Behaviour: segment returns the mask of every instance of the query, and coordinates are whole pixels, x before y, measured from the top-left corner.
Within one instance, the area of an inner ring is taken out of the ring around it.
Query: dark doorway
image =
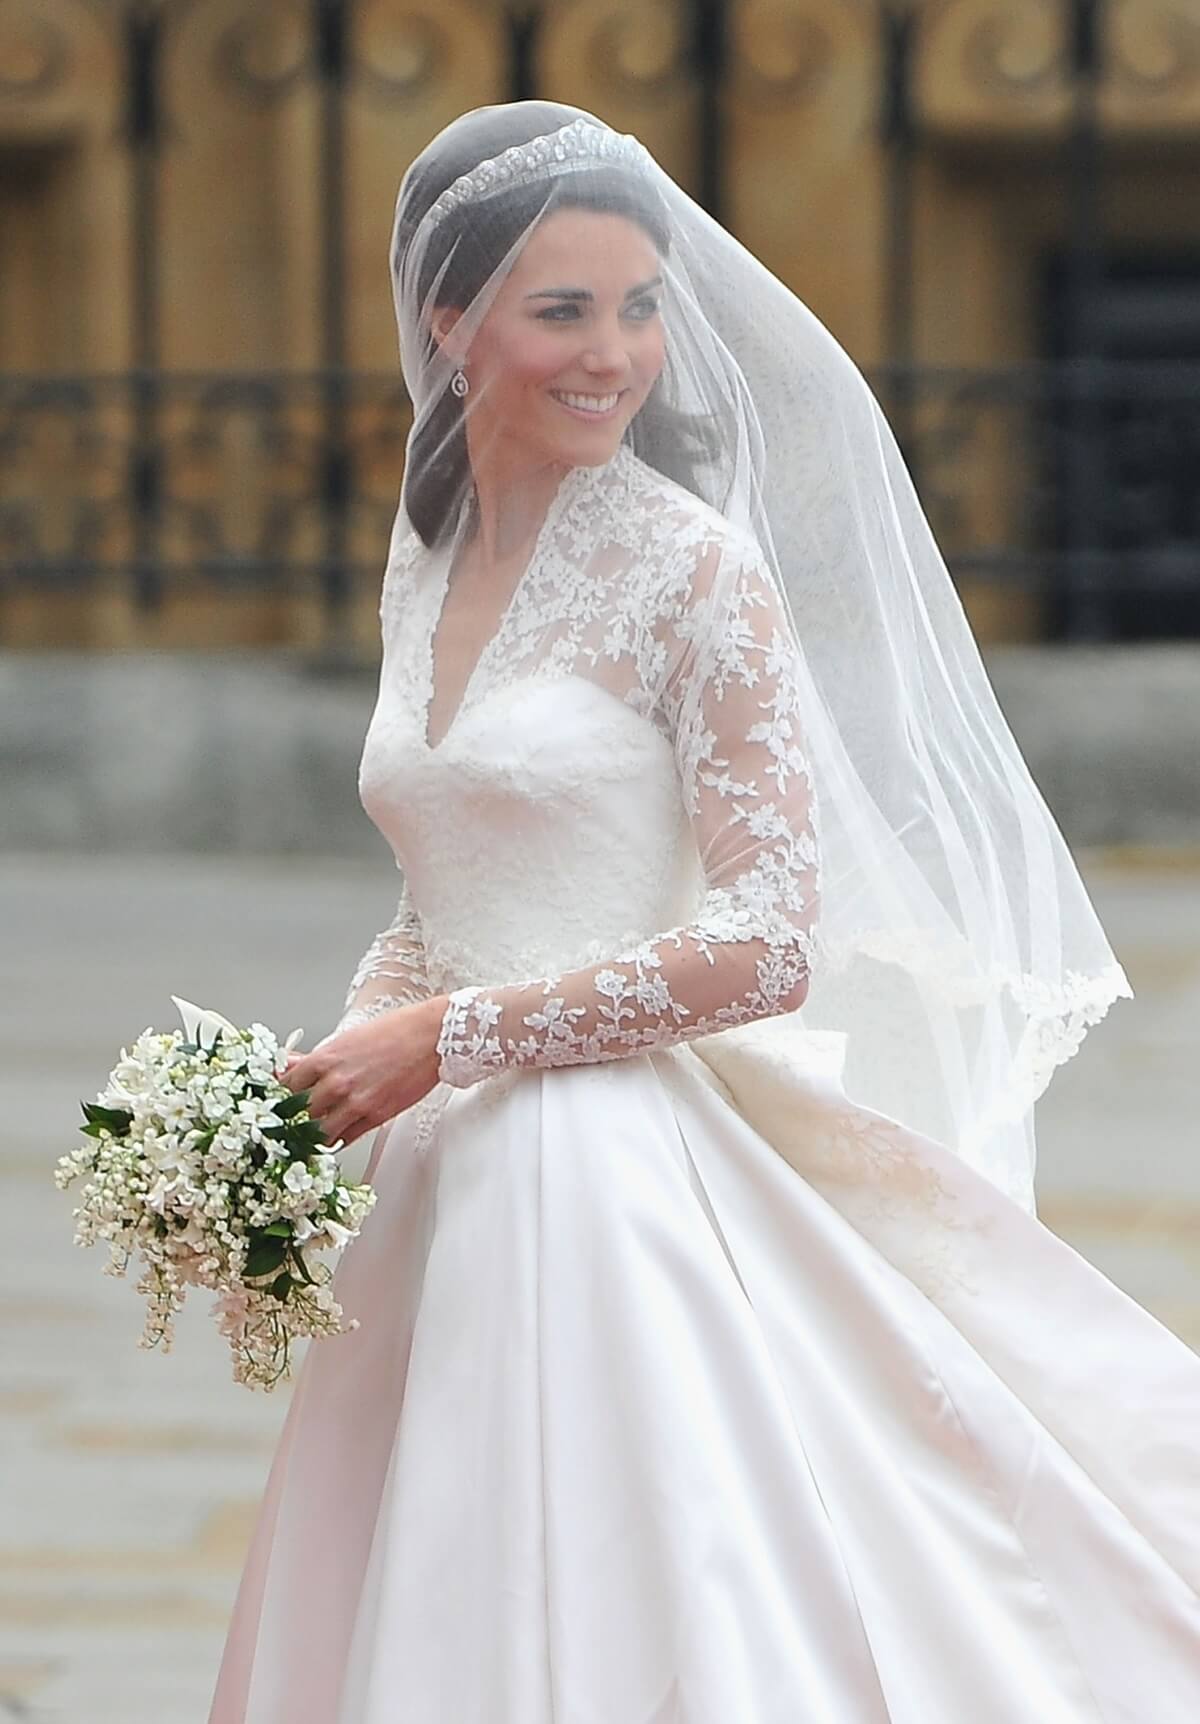
[[[1130,640],[1200,634],[1200,255],[1147,251],[1110,255],[1080,327],[1067,259],[1057,255],[1047,261],[1045,302],[1046,358],[1076,360],[1081,353],[1098,362],[1090,411],[1052,413],[1053,438],[1048,456],[1059,480],[1054,493],[1065,500],[1055,520],[1056,550],[1072,551],[1074,533],[1063,476],[1071,457],[1067,439],[1083,437],[1095,517],[1087,526],[1111,636]]]
[[[76,217],[77,161],[73,152],[56,144],[24,145],[4,141],[0,151],[0,370],[71,371],[87,361],[82,342],[81,306],[83,263],[78,248],[79,223]]]

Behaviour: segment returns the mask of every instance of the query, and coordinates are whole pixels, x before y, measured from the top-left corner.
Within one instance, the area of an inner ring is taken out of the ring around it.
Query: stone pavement
[[[284,1032],[303,1024],[307,1046],[331,1026],[357,957],[393,909],[395,874],[382,850],[377,861],[0,856],[4,988],[0,990],[0,1079],[8,1128],[0,1163],[0,1199],[14,1221],[0,1275],[0,1717],[50,1724],[204,1724],[241,1559],[287,1399],[236,1388],[202,1299],[192,1299],[170,1356],[137,1350],[141,1306],[130,1283],[102,1276],[103,1252],[72,1246],[72,1192],[58,1193],[50,1176],[55,1156],[75,1144],[80,1098],[92,1099],[119,1048],[147,1025],[172,1026],[171,992],[244,1021],[257,1017]],[[1140,998],[1117,1006],[1041,1104],[1041,1218],[1197,1349],[1200,1345],[1200,1145],[1195,1025],[1200,1014],[1200,857],[1093,858],[1088,879]],[[347,1158],[361,1169],[366,1143]]]

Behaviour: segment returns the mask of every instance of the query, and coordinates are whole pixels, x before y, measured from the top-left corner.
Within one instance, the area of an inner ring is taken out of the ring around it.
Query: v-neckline
[[[563,475],[545,511],[528,558],[516,581],[493,630],[476,656],[449,721],[435,744],[429,741],[429,724],[436,685],[436,670],[434,644],[450,588],[450,570],[452,558],[449,554],[440,557],[436,585],[426,626],[423,631],[423,685],[418,694],[418,722],[421,739],[428,754],[435,755],[443,748],[468,706],[484,665],[494,653],[516,610],[518,602],[542,558],[549,535],[557,526],[577,485],[580,473],[592,470],[574,466]]]

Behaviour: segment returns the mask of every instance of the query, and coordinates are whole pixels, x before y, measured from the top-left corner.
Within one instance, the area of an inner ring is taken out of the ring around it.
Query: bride
[[[804,305],[678,189],[640,144],[578,109],[536,101],[474,110],[442,131],[403,176],[391,254],[403,367],[415,414],[381,600],[383,658],[359,791],[403,871],[397,914],[363,957],[338,1028],[288,1069],[333,1143],[371,1132],[376,1208],[338,1266],[335,1294],[360,1328],[306,1353],[272,1467],[229,1629],[209,1724],[1192,1724],[1200,1714],[1200,1359],[1035,1218],[1033,1101],[1127,983],[1000,713],[894,441],[858,371]]]

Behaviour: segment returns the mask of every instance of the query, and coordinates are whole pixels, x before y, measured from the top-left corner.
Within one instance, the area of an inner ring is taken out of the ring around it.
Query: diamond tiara
[[[570,169],[575,162],[616,163],[643,169],[652,158],[633,134],[621,134],[584,120],[577,120],[556,131],[512,147],[483,162],[454,181],[431,205],[425,217],[434,226],[462,204]]]

